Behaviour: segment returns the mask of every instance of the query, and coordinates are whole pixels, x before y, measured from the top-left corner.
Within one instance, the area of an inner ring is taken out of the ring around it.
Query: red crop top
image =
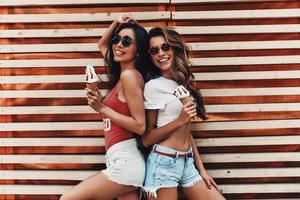
[[[105,136],[105,147],[106,151],[113,145],[120,142],[130,139],[134,137],[134,133],[121,127],[108,118],[104,118],[103,120]],[[103,102],[105,105],[122,114],[125,115],[130,116],[128,106],[126,102],[123,102],[118,99],[116,90],[117,86],[116,85],[106,97]]]

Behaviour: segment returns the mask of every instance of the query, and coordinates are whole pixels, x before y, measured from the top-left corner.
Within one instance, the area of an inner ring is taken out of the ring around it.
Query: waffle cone
[[[93,83],[86,83],[87,88],[92,89],[90,90],[96,91],[98,87],[97,84],[97,82]]]

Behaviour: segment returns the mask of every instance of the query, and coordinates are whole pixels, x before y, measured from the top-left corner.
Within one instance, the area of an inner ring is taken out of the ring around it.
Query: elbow
[[[138,124],[135,132],[139,135],[143,135],[145,133],[146,127],[144,123],[142,124]]]
[[[101,39],[99,39],[98,43],[98,47],[101,51],[101,47],[105,46],[105,42],[102,37]]]
[[[101,50],[101,48],[103,45],[103,44],[100,40],[98,43],[98,49]]]

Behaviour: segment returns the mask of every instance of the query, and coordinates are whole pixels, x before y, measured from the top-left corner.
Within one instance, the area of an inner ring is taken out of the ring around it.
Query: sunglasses
[[[161,50],[164,52],[168,51],[169,49],[170,51],[171,46],[169,44],[165,43],[164,43],[160,46],[162,47],[152,47],[149,49],[149,53],[153,56],[159,53],[160,49]]]
[[[126,35],[122,37],[119,35],[116,34],[112,37],[111,42],[114,46],[115,45],[119,43],[121,41],[122,46],[127,47],[134,43],[134,40],[130,37],[127,35]]]

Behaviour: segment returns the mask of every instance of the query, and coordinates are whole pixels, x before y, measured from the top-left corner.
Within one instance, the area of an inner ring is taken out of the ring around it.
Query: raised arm
[[[98,42],[98,48],[99,48],[101,52],[103,57],[105,57],[107,51],[109,47],[110,42],[112,35],[113,34],[115,29],[117,28],[119,24],[124,23],[136,23],[136,22],[130,14],[123,14],[119,16],[118,17],[114,22],[113,20],[112,24],[109,27],[103,34],[101,38]]]

